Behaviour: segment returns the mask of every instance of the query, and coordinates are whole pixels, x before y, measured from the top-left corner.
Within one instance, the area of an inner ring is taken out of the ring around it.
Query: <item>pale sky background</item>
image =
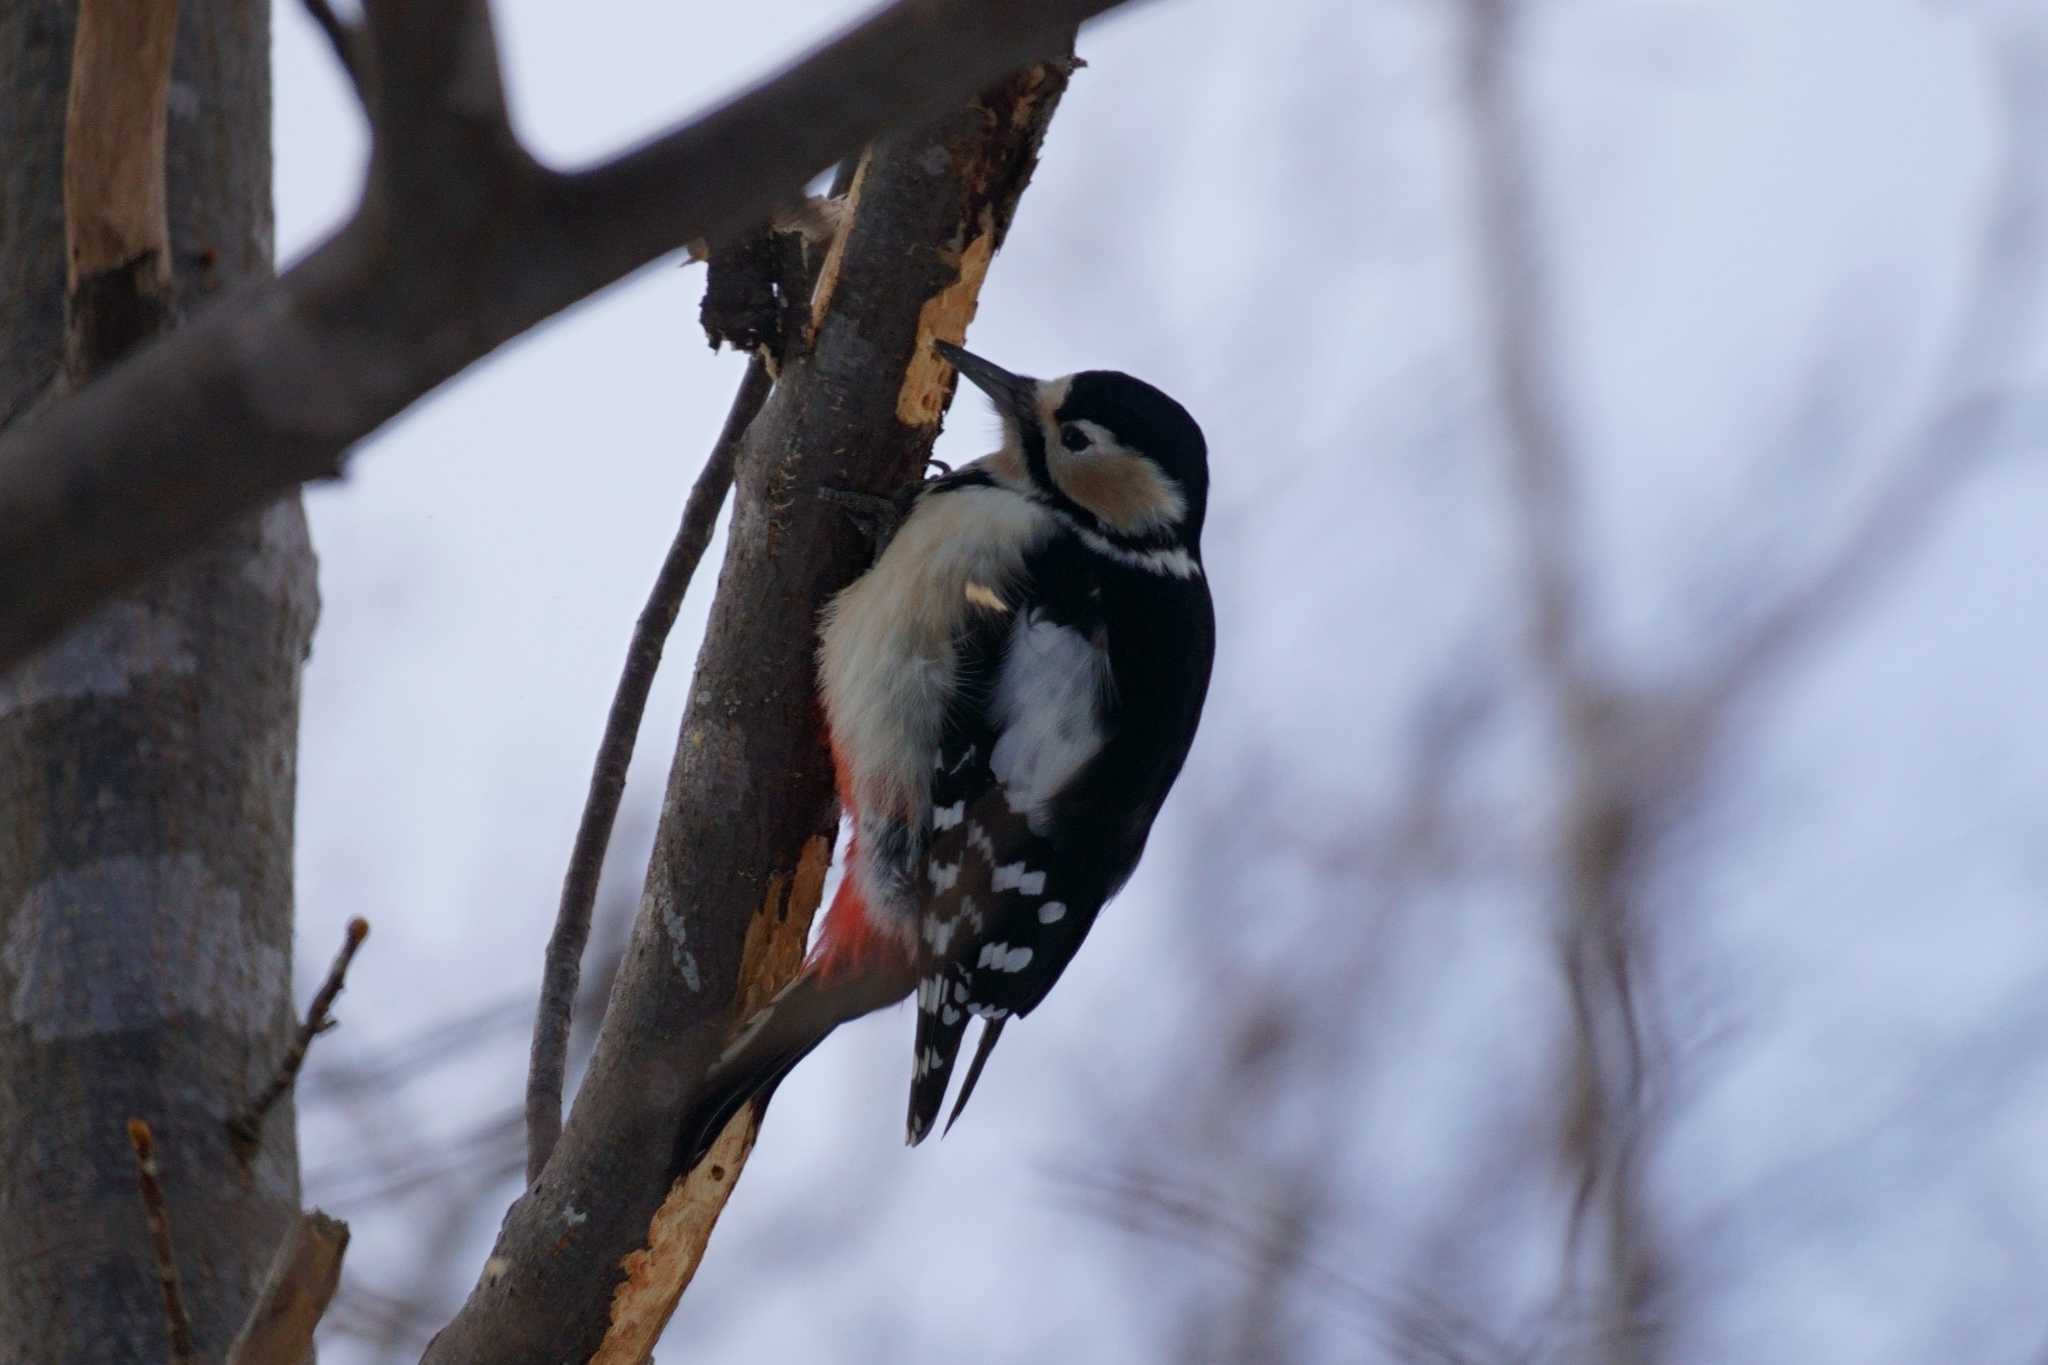
[[[1222,640],[1203,736],[1145,863],[1044,1010],[1011,1031],[959,1130],[912,1153],[899,1143],[911,1021],[895,1011],[848,1028],[789,1081],[659,1359],[1113,1363],[1172,1357],[1176,1315],[1222,1273],[1197,1250],[1122,1233],[1064,1192],[1055,1171],[1099,1166],[1161,1137],[1162,1080],[1202,1071],[1203,956],[1282,963],[1362,896],[1331,851],[1397,798],[1417,708],[1465,666],[1512,660],[1515,584],[1472,211],[1472,151],[1451,0],[1157,0],[1094,27],[968,344],[1021,371],[1126,368],[1183,397],[1209,432],[1214,486],[1207,544]],[[2048,972],[2048,652],[2042,637],[2048,469],[2024,433],[1955,497],[1909,564],[1756,702],[1653,885],[1666,1004],[1698,1038],[1651,1172],[1679,1293],[1671,1360],[1805,1362],[2034,1361],[2048,1338],[2048,1018],[2039,1002]],[[325,605],[305,688],[299,841],[302,997],[355,913],[375,926],[307,1085],[306,1196],[354,1223],[348,1282],[385,1294],[468,1288],[514,1185],[489,1187],[466,1237],[423,1253],[425,1194],[351,1204],[383,1154],[465,1133],[518,1100],[539,958],[626,636],[742,365],[706,349],[695,321],[702,273],[666,260],[506,350],[395,422],[309,500]],[[1647,686],[1687,676],[1770,591],[1825,555],[1931,412],[2008,134],[1990,59],[2022,8],[1890,0],[1544,0],[1517,60],[1556,311],[1553,353],[1584,500],[1582,557],[1602,651]],[[1538,888],[1499,879],[1417,891],[1374,982],[1321,997],[1316,1028],[1374,1034],[1353,1123],[1329,1155],[1347,1200],[1328,1256],[1366,1286],[1401,1281],[1406,1232],[1445,1197],[1472,1136],[1554,1083],[1557,987]],[[512,0],[497,7],[516,122],[545,159],[573,164],[648,135],[805,47],[866,7],[812,0],[746,7]],[[363,167],[362,125],[319,37],[290,3],[276,11],[278,256],[298,256],[347,210]],[[517,1002],[503,1036],[346,1119],[318,1102],[320,1066],[370,1056],[494,1000]],[[1548,768],[1525,702],[1507,701],[1459,781],[1459,800],[1510,844],[1541,836]],[[669,648],[633,770],[619,864],[635,887],[715,570],[715,544]],[[1538,1198],[1472,1274],[1509,1335],[1538,1316],[1557,1239]],[[1302,1292],[1301,1360],[1399,1359],[1356,1314]],[[2039,389],[2039,332],[1977,383]],[[971,457],[993,427],[979,405],[952,418],[940,453]],[[375,1358],[337,1334],[322,1355],[342,1365]]]

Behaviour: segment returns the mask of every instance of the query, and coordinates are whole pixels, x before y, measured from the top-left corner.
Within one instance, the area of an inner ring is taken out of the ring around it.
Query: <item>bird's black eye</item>
[[[1077,452],[1086,449],[1091,443],[1088,435],[1078,424],[1068,423],[1063,426],[1061,432],[1062,443],[1067,450]]]

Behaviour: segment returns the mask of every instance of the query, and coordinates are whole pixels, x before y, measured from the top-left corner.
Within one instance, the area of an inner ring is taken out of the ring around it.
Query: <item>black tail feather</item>
[[[950,998],[954,986],[945,972],[936,970],[920,983],[912,1078],[906,1124],[906,1142],[917,1146],[929,1133],[944,1102],[954,1064],[964,1036],[968,1015],[960,1003]]]
[[[962,1082],[960,1090],[942,1133],[942,1138],[958,1120],[974,1090],[985,1063],[1004,1028],[1005,1018],[986,1018],[978,1040],[977,1049]]]
[[[837,1025],[901,999],[909,990],[908,968],[899,973],[876,969],[826,980],[807,969],[738,1029],[719,1061],[708,1070],[678,1129],[675,1171],[679,1176],[696,1167],[734,1116],[751,1100],[763,1109],[777,1086]]]
[[[823,1038],[818,1039],[782,1057],[765,1059],[746,1074],[725,1073],[712,1089],[694,1103],[685,1119],[678,1143],[677,1173],[686,1173],[700,1164],[734,1116],[751,1101],[756,1105],[758,1123],[779,1084]]]

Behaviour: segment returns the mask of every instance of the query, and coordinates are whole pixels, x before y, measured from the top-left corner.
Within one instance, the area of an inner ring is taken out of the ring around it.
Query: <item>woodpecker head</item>
[[[1005,451],[997,457],[999,471],[1116,542],[1132,546],[1176,546],[1197,551],[1206,505],[1206,444],[1199,426],[1179,403],[1150,384],[1117,371],[1085,371],[1046,381],[1013,374],[959,347],[938,340],[934,348],[992,400],[1006,427]]]

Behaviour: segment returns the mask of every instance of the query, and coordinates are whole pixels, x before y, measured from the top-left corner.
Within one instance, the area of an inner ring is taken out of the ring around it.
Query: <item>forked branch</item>
[[[1119,0],[898,0],[767,81],[687,124],[592,169],[561,173],[534,162],[507,123],[488,5],[479,0],[429,4],[373,0],[350,50],[360,61],[373,139],[364,200],[344,227],[274,283],[217,307],[0,440],[0,672],[140,574],[304,481],[336,476],[351,445],[498,346],[663,253],[746,228],[798,196],[803,182],[884,130],[936,116],[1023,63],[1053,54],[1074,25]]]

